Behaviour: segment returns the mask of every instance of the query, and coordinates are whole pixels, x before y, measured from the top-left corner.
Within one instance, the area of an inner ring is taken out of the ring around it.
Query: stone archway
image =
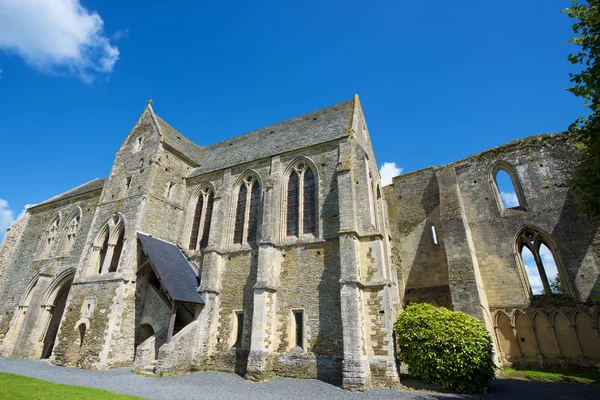
[[[43,345],[41,358],[49,358],[52,354],[57,335],[66,305],[68,296],[74,276],[74,269],[59,275],[53,284],[51,284],[44,302],[44,307],[46,311],[44,320],[46,320],[45,329],[43,333]]]

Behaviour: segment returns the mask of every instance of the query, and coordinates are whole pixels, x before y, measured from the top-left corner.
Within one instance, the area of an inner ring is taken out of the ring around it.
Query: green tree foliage
[[[564,294],[566,293],[562,284],[562,282],[559,276],[557,275],[554,280],[549,283],[550,285],[551,290],[552,294]]]
[[[400,360],[408,365],[408,369],[410,374],[426,382],[434,383],[444,388],[463,393],[485,393],[495,374],[492,340],[484,326],[480,321],[462,312],[455,312],[428,304],[410,304],[398,317],[394,325],[400,349]]]
[[[583,98],[585,107],[589,107],[590,111],[588,117],[580,116],[568,129],[577,136],[577,147],[588,156],[586,161],[572,182],[572,186],[576,189],[581,211],[595,216],[600,216],[600,58],[600,0],[579,1],[573,0],[570,8],[563,10],[569,17],[576,20],[572,27],[576,37],[572,38],[569,42],[579,46],[578,52],[569,55],[568,60],[573,64],[581,66],[581,72],[569,74],[573,85],[567,89],[576,96]]]

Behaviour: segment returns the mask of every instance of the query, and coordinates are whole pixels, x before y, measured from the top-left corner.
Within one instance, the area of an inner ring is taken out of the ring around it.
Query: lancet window
[[[517,242],[518,250],[528,279],[532,294],[537,295],[566,294],[566,283],[560,275],[558,270],[557,259],[548,242],[547,243],[539,232],[533,229],[525,229],[518,237]]]
[[[57,238],[58,237],[60,221],[60,216],[61,215],[57,214],[52,221],[48,226],[42,237],[40,245],[38,252],[38,259],[44,259],[48,257]]]
[[[214,192],[209,186],[199,191],[200,192],[195,206],[190,237],[189,250],[204,250],[208,245],[214,200]]]
[[[81,217],[81,211],[79,208],[66,220],[70,222],[68,222],[63,231],[62,236],[60,247],[59,256],[65,256],[69,254],[73,246],[79,228]]]
[[[257,179],[254,175],[248,175],[243,180],[240,186],[238,193],[235,215],[234,238],[234,243],[240,244],[247,243],[252,244],[256,243],[257,237],[259,214],[261,199],[261,186]]]
[[[300,161],[293,168],[289,176],[287,187],[287,207],[286,230],[286,235],[299,237],[304,234],[316,233],[316,201],[315,178],[313,171],[305,162]],[[299,224],[302,220],[302,225]]]
[[[124,244],[124,238],[125,228],[123,219],[119,214],[115,214],[104,226],[101,230],[94,243],[93,249],[92,260],[93,269],[99,274],[110,272],[117,272]]]

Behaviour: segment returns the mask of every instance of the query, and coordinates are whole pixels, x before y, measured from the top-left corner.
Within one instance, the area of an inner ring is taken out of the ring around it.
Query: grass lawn
[[[34,399],[38,400],[53,399],[67,400],[68,399],[91,399],[142,399],[139,397],[129,396],[98,389],[76,386],[64,385],[22,376],[5,373],[0,373],[0,399]]]
[[[600,372],[590,371],[552,371],[530,370],[518,370],[511,368],[503,368],[500,374],[502,377],[511,378],[518,378],[532,380],[558,382],[572,382],[589,384],[592,383],[600,383]]]

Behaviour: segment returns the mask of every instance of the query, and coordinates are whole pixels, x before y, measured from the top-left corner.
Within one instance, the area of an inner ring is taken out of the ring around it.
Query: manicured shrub
[[[455,312],[428,304],[409,304],[397,319],[394,326],[400,350],[400,360],[408,365],[408,370],[411,375],[426,382],[434,383],[444,388],[461,393],[485,393],[495,374],[492,340],[484,326],[480,321],[462,312]]]

